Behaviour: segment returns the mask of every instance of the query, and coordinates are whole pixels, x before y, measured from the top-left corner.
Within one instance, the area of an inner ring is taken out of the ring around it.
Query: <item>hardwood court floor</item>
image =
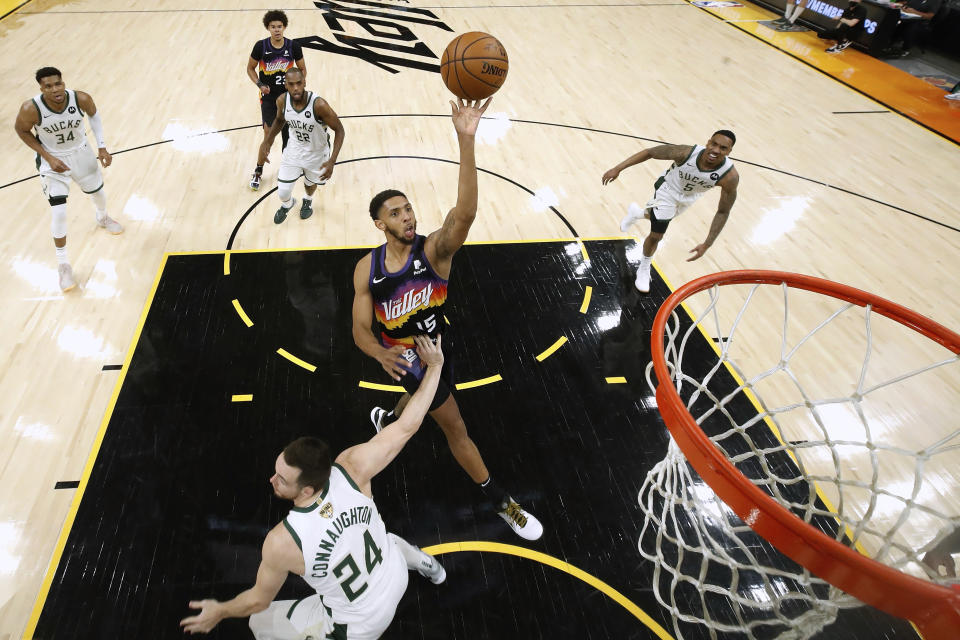
[[[711,193],[673,225],[656,258],[668,280],[676,285],[702,274],[733,268],[776,268],[822,276],[871,290],[956,327],[960,312],[955,274],[960,236],[957,146],[894,113],[877,113],[876,102],[685,2],[579,3],[392,3],[387,13],[436,56],[392,52],[396,60],[380,64],[319,48],[305,50],[309,87],[321,92],[343,118],[348,136],[333,179],[318,197],[314,218],[272,225],[276,196],[258,197],[272,188],[280,152],[275,147],[261,194],[245,189],[260,136],[254,90],[242,70],[253,42],[264,35],[259,18],[267,7],[248,1],[221,3],[35,0],[0,22],[8,72],[1,79],[8,126],[0,128],[2,189],[0,356],[6,364],[0,376],[0,437],[4,443],[0,467],[0,636],[19,637],[25,628],[75,493],[68,483],[80,480],[119,374],[106,366],[122,364],[165,252],[214,250],[234,249],[373,245],[381,240],[364,213],[371,194],[390,185],[406,190],[417,209],[423,232],[435,228],[455,198],[456,150],[439,75],[429,68],[455,32],[482,30],[497,34],[511,54],[508,84],[494,99],[478,145],[481,209],[470,240],[496,242],[531,239],[615,234],[627,202],[645,200],[664,163],[640,165],[606,188],[599,186],[602,171],[652,142],[702,143],[715,128],[732,128],[739,137],[733,155],[741,175],[740,194],[729,223],[715,246],[699,262],[685,263],[686,252],[704,237],[717,199]],[[120,238],[95,232],[92,205],[74,188],[68,207],[70,256],[81,287],[65,297],[57,288],[47,209],[34,174],[33,156],[12,133],[12,120],[21,102],[37,92],[32,71],[48,63],[62,68],[67,86],[91,92],[101,110],[114,164],[104,172],[110,212],[127,227]],[[286,35],[339,46],[337,36],[366,34],[357,24],[305,2],[286,8],[292,22]]]

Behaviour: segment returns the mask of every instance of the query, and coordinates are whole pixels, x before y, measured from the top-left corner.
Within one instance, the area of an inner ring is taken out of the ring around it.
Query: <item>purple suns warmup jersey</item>
[[[255,43],[250,57],[258,62],[258,75],[260,82],[270,87],[269,100],[274,100],[287,90],[284,83],[286,72],[295,66],[296,61],[303,58],[302,48],[299,43],[285,37],[281,47],[273,47],[270,38],[266,38]]]
[[[441,333],[444,323],[443,310],[447,295],[447,281],[436,274],[427,259],[424,250],[426,236],[416,235],[407,262],[397,273],[388,272],[385,265],[386,244],[377,247],[372,253],[369,286],[372,295],[375,315],[380,331],[379,338],[382,345],[388,348],[397,345],[414,348],[413,336],[423,334],[433,337]]]

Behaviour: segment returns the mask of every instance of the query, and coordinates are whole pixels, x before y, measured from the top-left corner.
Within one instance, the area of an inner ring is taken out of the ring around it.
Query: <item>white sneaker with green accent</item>
[[[649,293],[651,276],[650,269],[651,262],[642,263],[638,268],[635,280],[635,286],[640,293]]]
[[[515,501],[511,497],[506,505],[501,505],[502,509],[497,514],[509,525],[517,535],[527,540],[538,540],[543,534],[543,526],[537,518],[525,510]]]
[[[446,571],[440,562],[433,556],[420,550],[424,557],[419,564],[417,571],[424,577],[430,580],[433,584],[438,585],[444,582],[446,578]]]

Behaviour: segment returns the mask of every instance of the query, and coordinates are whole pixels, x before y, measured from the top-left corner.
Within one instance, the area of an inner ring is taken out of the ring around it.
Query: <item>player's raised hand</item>
[[[475,135],[481,117],[491,102],[492,98],[489,98],[485,101],[478,100],[474,101],[458,98],[458,102],[450,101],[452,109],[452,118],[454,126],[458,134],[471,136]]]
[[[414,337],[417,347],[417,353],[421,361],[429,367],[442,366],[444,359],[441,347],[441,336],[438,335],[435,342],[425,335],[418,335]]]
[[[402,356],[406,348],[401,345],[397,345],[388,349],[383,349],[377,357],[377,359],[385,370],[395,381],[399,381],[401,376],[405,375],[408,371],[401,366],[408,363]]]
[[[621,171],[615,167],[605,172],[602,177],[602,184],[605,185],[617,179]]]

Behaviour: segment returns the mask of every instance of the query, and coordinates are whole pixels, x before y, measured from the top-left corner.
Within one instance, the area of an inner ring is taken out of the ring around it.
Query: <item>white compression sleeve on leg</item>
[[[51,211],[52,215],[51,220],[51,230],[53,238],[62,238],[66,236],[67,232],[66,209],[66,203],[51,206]]]
[[[91,128],[94,134],[98,149],[99,148],[106,148],[103,127],[99,112],[88,116]]]
[[[106,213],[107,203],[105,193],[105,189],[102,188],[90,195],[95,205],[98,219],[102,218]]]
[[[802,13],[804,9],[804,5],[798,4],[789,18],[790,23],[795,23],[798,18]]]
[[[290,202],[293,191],[294,183],[292,182],[278,182],[277,192],[282,204]]]

